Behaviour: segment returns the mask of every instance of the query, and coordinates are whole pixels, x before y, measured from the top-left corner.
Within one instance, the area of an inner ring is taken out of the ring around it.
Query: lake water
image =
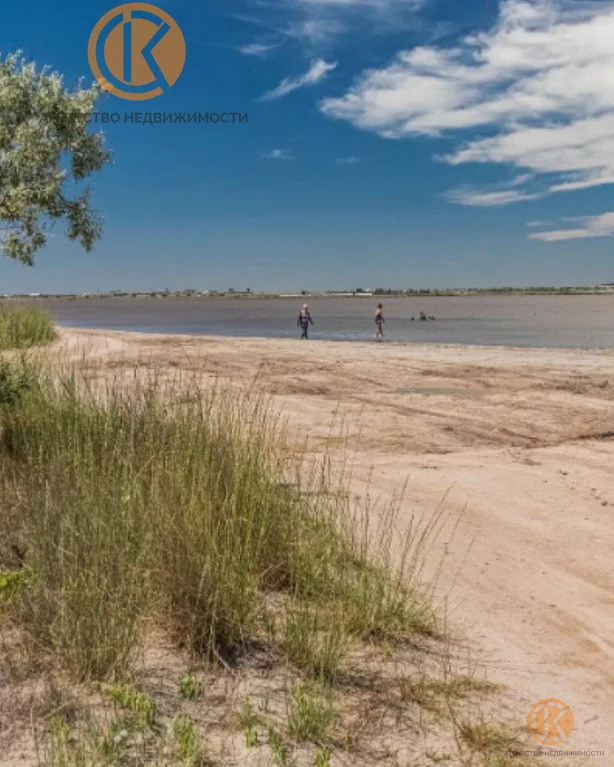
[[[383,298],[387,340],[393,342],[520,346],[529,347],[614,348],[614,294],[589,296],[471,296],[463,297]],[[173,334],[247,336],[290,338],[298,336],[296,321],[303,299],[226,298],[201,299],[97,298],[71,300],[55,299],[42,301],[59,325],[76,328],[103,329]],[[373,317],[377,298],[313,298],[309,302],[315,325],[311,332],[311,338],[350,341],[367,340],[373,337],[375,329]],[[437,318],[432,322],[411,321],[412,316],[418,317],[420,310]]]

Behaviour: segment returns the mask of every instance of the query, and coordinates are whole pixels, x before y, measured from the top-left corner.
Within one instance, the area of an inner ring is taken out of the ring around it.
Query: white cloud
[[[336,161],[336,165],[354,165],[362,163],[362,158],[358,156],[349,156],[347,157],[339,157]]]
[[[305,73],[297,77],[286,77],[282,81],[276,88],[264,94],[260,100],[269,101],[277,100],[301,88],[313,86],[321,82],[327,77],[329,72],[333,70],[337,67],[337,63],[328,63],[322,59],[318,59],[311,62],[309,70]]]
[[[261,157],[268,160],[289,161],[296,159],[293,154],[289,150],[280,148],[275,148],[262,153]]]
[[[578,190],[614,182],[614,0],[581,3],[568,0],[502,0],[498,21],[492,29],[463,38],[454,48],[428,46],[400,52],[386,68],[363,72],[344,96],[324,100],[321,105],[323,112],[390,139],[420,136],[453,136],[458,146],[442,159],[454,166],[466,163],[503,163],[546,178],[545,193]],[[476,194],[476,204],[498,200],[497,205],[516,201],[521,193],[531,198],[538,193],[530,186],[517,194],[505,194],[497,189]],[[463,141],[466,132],[480,136]]]
[[[513,203],[537,199],[544,196],[543,191],[539,190],[529,191],[528,188],[520,189],[534,179],[534,174],[524,173],[516,176],[508,182],[487,188],[470,185],[464,185],[448,191],[444,194],[445,198],[454,203],[468,206],[489,207],[499,207]]]
[[[331,48],[339,37],[351,34],[362,28],[394,29],[398,31],[412,22],[418,9],[429,0],[244,0],[244,4],[256,15],[243,19],[267,29],[269,34],[274,31],[280,43],[290,39],[298,41],[313,55]]]
[[[255,43],[247,44],[239,47],[238,51],[244,55],[251,56],[264,57],[280,46],[277,45],[260,43],[256,42]]]
[[[334,38],[345,31],[345,24],[340,20],[332,18],[326,19],[322,18],[310,18],[292,21],[284,28],[284,34],[289,37],[300,40],[308,44],[312,49],[329,45]]]
[[[468,186],[461,187],[448,191],[444,196],[451,202],[467,206],[490,207],[499,207],[518,202],[536,199],[543,195],[536,193],[523,192],[514,189],[487,191]]]
[[[609,212],[600,215],[576,219],[582,221],[583,226],[575,229],[565,229],[541,232],[536,233],[529,235],[530,239],[552,242],[577,239],[598,238],[608,237],[614,235],[614,212]]]

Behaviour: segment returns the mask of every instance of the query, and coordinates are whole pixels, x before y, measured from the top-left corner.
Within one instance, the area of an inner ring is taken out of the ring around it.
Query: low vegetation
[[[41,345],[51,342],[56,336],[52,321],[48,312],[41,308],[21,306],[9,306],[0,304],[0,350],[15,349],[23,349]]]
[[[381,512],[374,526],[369,505],[354,503],[342,485],[333,485],[328,465],[298,466],[286,455],[281,426],[262,397],[228,390],[204,390],[184,383],[180,390],[163,383],[106,386],[103,390],[88,389],[82,377],[41,372],[23,360],[2,364],[9,395],[0,400],[0,619],[20,637],[16,647],[29,674],[57,675],[82,696],[45,707],[36,760],[51,767],[75,765],[234,765],[207,741],[203,716],[211,716],[208,702],[224,676],[254,678],[254,663],[284,684],[283,700],[261,689],[234,710],[226,692],[217,696],[218,727],[236,733],[243,750],[264,749],[270,763],[332,765],[337,750],[363,752],[362,738],[372,730],[356,718],[357,707],[367,719],[401,718],[428,696],[427,714],[443,716],[431,698],[465,699],[478,689],[467,679],[422,688],[408,681],[416,666],[407,662],[420,644],[437,647],[439,626],[413,580],[428,529],[397,545],[393,509]],[[191,670],[175,672],[166,693],[141,676],[153,636],[163,636]],[[392,662],[399,666],[389,681],[384,675]],[[375,756],[370,763],[395,763]],[[213,674],[207,685],[202,674]]]

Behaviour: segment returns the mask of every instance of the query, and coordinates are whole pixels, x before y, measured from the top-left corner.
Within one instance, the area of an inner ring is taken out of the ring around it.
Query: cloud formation
[[[446,193],[445,196],[450,202],[468,206],[485,207],[500,207],[517,202],[538,199],[541,195],[537,193],[523,192],[517,189],[497,190],[479,190],[469,186],[464,187],[459,187]]]
[[[527,173],[518,175],[506,183],[488,188],[482,188],[470,185],[460,186],[445,193],[444,197],[451,202],[467,206],[490,207],[499,207],[517,202],[537,199],[544,194],[540,191],[529,192],[526,188],[527,184],[534,179],[534,174]]]
[[[362,27],[394,28],[398,30],[415,16],[415,12],[429,0],[265,0],[244,0],[244,4],[252,14],[251,22],[266,29],[266,39],[255,42],[268,44],[273,36],[279,44],[289,39],[300,42],[312,55],[331,48],[338,38],[351,33]]]
[[[326,114],[387,138],[406,138],[418,136],[451,137],[457,146],[442,159],[451,165],[478,163],[505,164],[544,178],[541,190],[535,189],[531,182],[512,191],[482,190],[472,194],[451,190],[449,197],[464,204],[499,205],[558,192],[584,189],[614,182],[614,0],[578,2],[564,0],[502,0],[498,20],[492,29],[465,37],[455,47],[427,46],[400,52],[386,68],[364,71],[343,97],[324,99],[320,108]]]
[[[264,57],[280,46],[277,45],[260,43],[256,42],[248,44],[239,47],[238,51],[244,55],[249,56]]]
[[[330,71],[334,70],[337,66],[337,62],[329,63],[322,59],[312,61],[308,71],[302,75],[295,77],[285,77],[276,88],[264,94],[260,99],[264,101],[272,101],[280,99],[289,94],[299,89],[316,85],[325,79]]]
[[[539,240],[547,242],[554,242],[567,240],[608,237],[614,235],[614,212],[608,212],[600,215],[576,219],[582,222],[582,226],[570,229],[564,229],[533,233],[529,237],[530,239]]]

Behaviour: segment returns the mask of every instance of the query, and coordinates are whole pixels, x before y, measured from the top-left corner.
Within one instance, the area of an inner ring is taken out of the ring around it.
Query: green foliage
[[[330,767],[330,762],[332,754],[331,750],[326,746],[320,746],[314,754],[313,767]]]
[[[240,710],[235,714],[235,718],[238,729],[243,730],[245,735],[246,747],[251,748],[259,744],[258,728],[261,724],[261,718],[256,712],[249,698],[247,698],[242,702]]]
[[[25,587],[29,578],[29,572],[25,569],[21,569],[17,570],[12,570],[4,571],[0,570],[0,600],[3,598],[9,599],[21,589]]]
[[[288,607],[286,622],[284,623],[283,645],[288,658],[297,668],[310,676],[321,680],[334,681],[338,674],[340,662],[349,642],[349,637],[346,631],[344,617],[339,609],[333,610],[330,606],[306,601],[301,601]]]
[[[179,690],[181,697],[187,700],[193,700],[199,697],[201,693],[201,682],[193,675],[186,672],[179,680]]]
[[[268,728],[268,744],[272,754],[276,767],[292,767],[293,763],[288,754],[288,752],[279,733],[272,728]]]
[[[156,715],[156,707],[154,702],[147,693],[139,690],[131,684],[103,685],[101,689],[102,693],[118,706],[136,714],[143,724],[149,726],[153,725]]]
[[[36,762],[43,767],[215,767],[216,763],[207,755],[196,723],[186,714],[178,714],[172,718],[169,727],[156,727],[143,729],[141,720],[133,715],[114,718],[108,723],[91,711],[83,709],[75,709],[69,718],[56,713],[50,719],[48,736],[43,742],[43,760]]]
[[[38,71],[34,63],[26,63],[17,53],[0,60],[0,222],[4,223],[0,231],[0,252],[31,266],[35,253],[46,243],[51,223],[62,219],[66,221],[68,239],[79,241],[86,250],[90,250],[100,235],[100,222],[89,206],[89,189],[71,198],[68,191],[74,182],[80,182],[103,167],[109,159],[101,133],[89,133],[87,123],[100,93],[100,88],[67,90],[59,74],[46,68]]]
[[[21,349],[41,345],[53,341],[56,337],[51,318],[48,312],[42,309],[30,307],[0,305],[0,350]]]
[[[180,714],[174,718],[172,725],[173,734],[175,743],[175,750],[178,762],[181,767],[208,767],[212,764],[202,747],[200,737],[195,723],[190,717],[184,714]]]
[[[27,367],[21,364],[11,363],[6,360],[0,358],[0,406],[12,406],[17,405],[27,392],[31,390],[34,386],[35,380]]]
[[[257,746],[259,743],[259,739],[258,732],[255,726],[249,726],[245,728],[245,739],[246,747],[251,748]]]
[[[126,729],[121,721],[114,721],[107,732],[89,718],[82,722],[73,730],[63,715],[55,714],[51,719],[49,737],[43,767],[109,767],[113,765],[125,764],[125,758],[131,732]]]
[[[332,725],[337,717],[333,704],[322,688],[313,684],[297,683],[293,689],[291,708],[289,716],[288,729],[290,735],[297,740],[312,740],[318,742],[325,740]]]

